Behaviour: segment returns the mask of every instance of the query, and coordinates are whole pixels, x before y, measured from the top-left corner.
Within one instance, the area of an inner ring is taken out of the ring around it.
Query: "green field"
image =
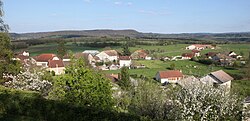
[[[131,52],[135,52],[134,51],[139,49],[152,50],[156,52],[152,53],[150,53],[160,56],[171,56],[169,57],[180,55],[183,53],[187,53],[192,51],[188,50],[185,50],[185,47],[189,45],[187,44],[172,44],[174,45],[158,46],[140,45],[133,47],[131,47],[129,48]],[[222,45],[217,45],[217,49],[211,50],[213,49],[208,49],[201,51],[201,54],[204,54],[208,52],[225,52],[234,51],[239,54],[242,53],[244,57],[248,57],[248,56],[250,49],[250,44],[220,44]],[[43,53],[56,53],[57,44],[55,43],[49,43],[51,44],[37,45],[28,47],[26,50],[28,50],[31,54],[33,56]],[[70,42],[66,44],[66,48],[74,53],[78,52],[82,52],[85,50],[99,50],[101,51],[105,48],[97,48],[91,47],[77,46]],[[118,46],[113,46],[112,49],[115,49],[120,52],[122,51],[122,48]]]
[[[148,68],[144,69],[133,69],[129,70],[130,74],[134,74],[141,75],[145,76],[149,78],[154,78],[154,77],[158,71],[161,71],[168,70],[171,64],[175,63],[175,69],[180,70],[186,75],[193,75],[199,77],[205,76],[207,74],[213,71],[221,70],[221,69],[231,74],[240,74],[242,73],[241,69],[233,69],[216,66],[209,66],[192,61],[188,60],[173,61],[169,61],[165,62],[158,60],[139,60],[141,61],[136,61],[134,62],[139,63],[144,65]],[[113,73],[115,74],[120,72],[120,70],[112,70],[110,71],[104,71],[104,73]]]
[[[143,64],[148,68],[144,69],[134,69],[130,70],[131,75],[132,74],[143,75],[150,78],[153,78],[157,72],[157,71],[166,70],[170,67],[170,64],[174,63],[176,67],[176,69],[182,70],[183,73],[187,75],[203,76],[209,73],[209,72],[218,70],[222,69],[227,72],[231,74],[242,74],[242,73],[241,69],[230,69],[222,67],[209,66],[205,65],[195,62],[187,60],[179,61],[172,61],[164,62],[157,60],[148,61],[146,60],[141,60],[139,61],[134,61],[137,63]],[[159,56],[175,56],[183,54],[181,53],[192,52],[189,50],[185,50],[185,47],[189,45],[187,44],[172,44],[174,45],[158,46],[142,45],[138,45],[134,47],[129,48],[132,53],[136,50],[141,49],[152,51],[154,51],[155,52],[150,54],[155,54]],[[248,56],[250,49],[250,44],[220,44],[222,45],[217,45],[217,48],[213,50],[212,49],[208,49],[201,51],[201,54],[204,54],[208,52],[225,52],[234,51],[238,54],[243,53],[244,58],[248,58]],[[56,53],[57,44],[56,43],[52,44],[41,45],[31,46],[27,49],[31,54],[33,56],[43,53]],[[91,47],[77,46],[70,42],[66,44],[66,48],[74,53],[79,52],[81,52],[85,50],[97,50],[101,51],[105,48],[95,48]],[[115,46],[110,48],[115,49],[120,52],[122,51],[122,48],[118,46]],[[115,71],[106,71],[103,73],[119,73],[119,70]]]

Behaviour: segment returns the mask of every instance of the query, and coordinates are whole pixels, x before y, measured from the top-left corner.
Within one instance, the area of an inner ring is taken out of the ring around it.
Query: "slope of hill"
[[[149,33],[145,33],[139,32],[135,30],[111,30],[105,29],[103,30],[93,30],[73,31],[62,31],[48,32],[28,33],[19,34],[15,33],[11,33],[12,40],[25,40],[30,39],[49,38],[66,38],[85,37],[126,37],[137,38],[156,39],[170,39],[168,38],[177,39],[189,39],[208,40],[213,40],[232,41],[245,41],[250,42],[250,32],[227,33],[189,33],[173,34],[169,34]]]
[[[134,30],[85,30],[83,31],[63,31],[47,32],[29,33],[19,34],[15,33],[11,33],[11,36],[13,40],[19,40],[30,39],[47,38],[51,38],[60,37],[64,38],[69,37],[87,37],[85,36],[92,37],[105,37],[103,36],[112,37],[127,37],[125,36],[132,37],[138,37],[142,34]]]

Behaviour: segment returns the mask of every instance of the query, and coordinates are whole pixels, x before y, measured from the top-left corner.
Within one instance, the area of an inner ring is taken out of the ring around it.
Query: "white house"
[[[223,86],[229,89],[231,88],[231,82],[233,79],[233,78],[222,70],[217,71],[213,72],[212,72],[204,77],[200,79],[200,81],[206,84],[212,85],[217,87],[218,86]]]
[[[147,57],[146,55],[145,60],[152,60],[152,57],[148,56]]]
[[[92,55],[93,56],[94,56],[100,53],[98,50],[86,50],[81,53],[88,53]]]
[[[233,56],[237,56],[237,55],[234,51],[230,51],[232,52],[229,52],[228,56],[233,57]]]
[[[194,45],[191,45],[185,48],[188,50],[195,50],[193,49],[199,50],[203,50],[207,48],[214,49],[214,47],[210,45],[196,44],[192,44]]]
[[[114,61],[117,61],[118,60],[118,56],[119,56],[117,51],[115,50],[105,50],[107,51],[102,51],[102,52],[96,55],[96,56],[100,58],[100,60],[105,61],[103,62],[107,62],[112,61],[110,62]]]
[[[200,54],[200,50],[192,50],[192,54],[193,53],[195,57],[197,57],[202,56]]]
[[[89,64],[95,63],[96,62],[93,56],[89,53],[76,53],[74,56],[79,59],[79,58],[86,59],[84,60],[88,61]]]
[[[109,70],[118,70],[119,69],[119,65],[117,65],[113,64],[109,66]]]
[[[190,46],[186,47],[186,50],[193,50],[197,47],[194,45],[188,45]]]
[[[34,58],[36,60],[36,64],[37,66],[48,67],[48,61],[51,60],[59,60],[59,58],[54,54],[42,54]]]
[[[64,74],[65,67],[63,61],[61,60],[49,60],[48,62],[48,66],[47,70],[53,72],[51,71],[55,72],[55,75],[59,75]]]
[[[176,83],[184,77],[182,73],[183,72],[181,72],[178,70],[170,70],[166,71],[161,71],[157,72],[155,79],[158,81],[159,81],[163,84],[168,83]]]
[[[119,63],[120,67],[125,67],[123,66],[127,67],[130,67],[132,63],[131,57],[129,56],[120,56],[119,59]]]

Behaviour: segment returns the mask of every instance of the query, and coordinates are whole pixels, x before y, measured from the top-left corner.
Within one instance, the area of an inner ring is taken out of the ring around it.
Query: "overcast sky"
[[[24,33],[25,32],[55,31],[60,30],[72,30],[107,29],[134,29],[143,32],[174,33],[178,33],[217,32],[250,32],[250,0],[3,0],[5,13],[4,20],[10,27],[12,32]]]

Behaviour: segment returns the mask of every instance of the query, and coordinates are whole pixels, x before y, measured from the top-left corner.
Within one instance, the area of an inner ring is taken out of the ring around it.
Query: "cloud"
[[[84,0],[84,2],[90,3],[92,0]]]
[[[129,2],[125,5],[130,6],[134,4],[131,2]]]
[[[166,12],[159,11],[147,10],[139,10],[139,14],[140,13],[148,15],[167,15],[170,13]]]
[[[125,2],[127,3],[119,1],[115,1],[114,4],[118,6],[132,6],[134,4],[131,2]]]
[[[122,2],[117,1],[113,3],[116,5],[122,5]]]

